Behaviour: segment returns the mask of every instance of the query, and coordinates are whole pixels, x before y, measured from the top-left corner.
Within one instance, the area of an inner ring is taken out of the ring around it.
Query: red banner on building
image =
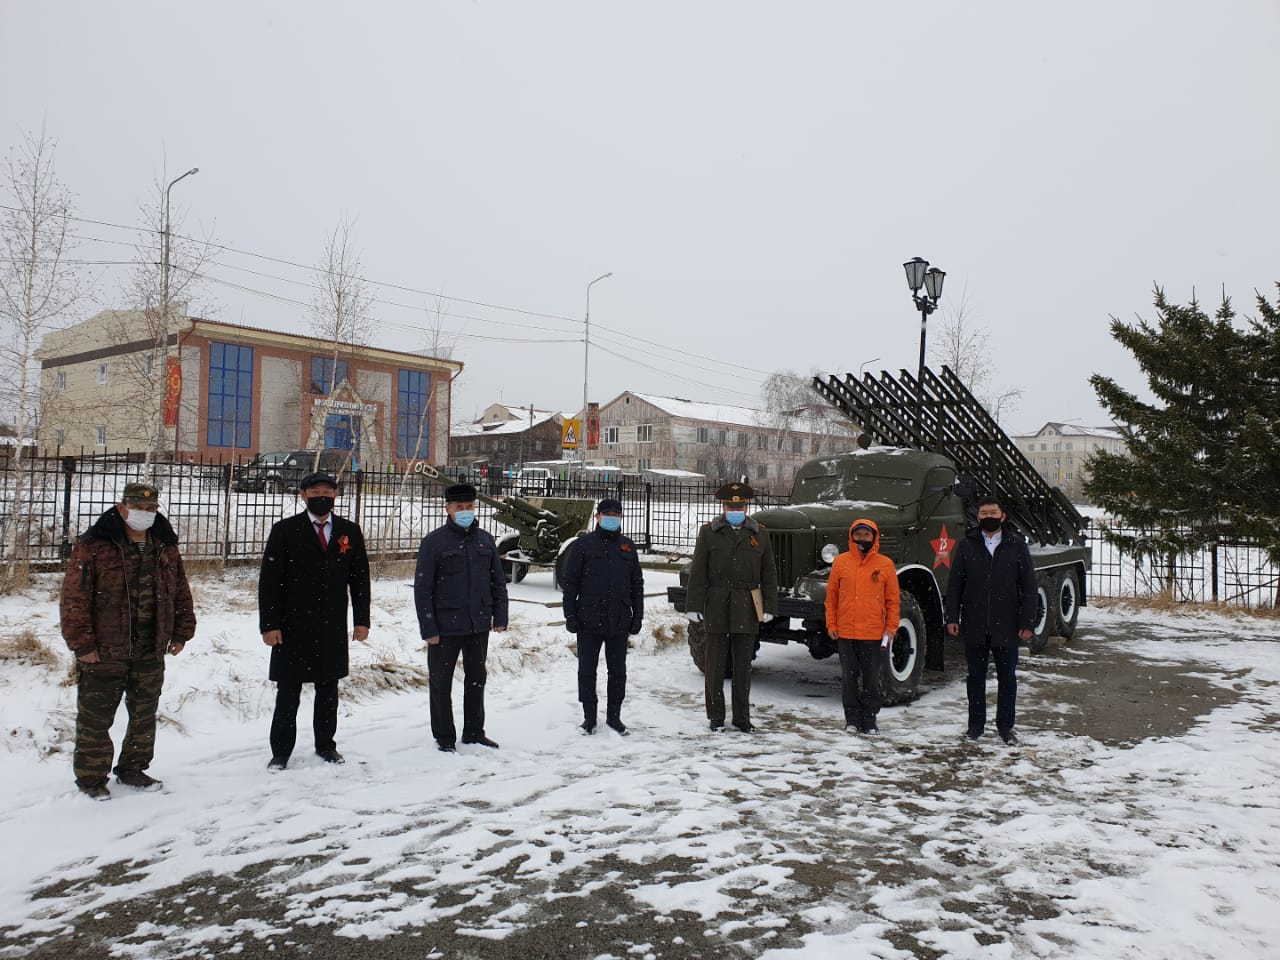
[[[599,404],[594,402],[590,402],[587,408],[587,446],[589,450],[598,448],[600,444],[600,425]]]
[[[166,427],[177,425],[182,385],[181,363],[179,359],[170,357],[167,362],[166,379],[166,389],[163,407],[163,422]]]

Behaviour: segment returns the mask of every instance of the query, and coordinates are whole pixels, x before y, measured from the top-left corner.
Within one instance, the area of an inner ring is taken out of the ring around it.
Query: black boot
[[[628,736],[626,725],[621,721],[619,714],[612,714],[607,717],[606,724],[608,727],[616,732],[621,736]]]

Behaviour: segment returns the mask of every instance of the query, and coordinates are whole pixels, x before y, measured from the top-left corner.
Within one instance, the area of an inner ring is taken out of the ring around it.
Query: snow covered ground
[[[681,641],[681,620],[658,595],[629,659],[628,738],[578,735],[573,653],[545,572],[513,587],[513,631],[491,637],[487,730],[503,747],[436,753],[428,729],[423,646],[417,636],[408,575],[376,582],[372,643],[355,649],[337,739],[349,763],[331,768],[307,752],[305,731],[289,770],[268,774],[266,738],[271,701],[250,573],[197,580],[198,637],[169,667],[154,774],[166,780],[165,792],[145,795],[116,786],[110,803],[90,803],[73,789],[68,751],[75,699],[57,629],[55,578],[0,602],[5,658],[0,664],[0,718],[9,734],[0,764],[7,799],[0,817],[0,957],[321,956],[659,958],[746,956],[782,958],[1276,957],[1280,938],[1280,776],[1273,729],[1280,716],[1280,622],[1086,608],[1077,637],[1023,662],[1019,725],[1024,746],[963,742],[964,678],[955,666],[912,705],[884,710],[879,739],[851,737],[841,731],[837,664],[767,645],[756,664],[753,698],[757,736],[709,733],[702,712],[701,678]],[[649,591],[660,595],[674,575],[649,572]]]

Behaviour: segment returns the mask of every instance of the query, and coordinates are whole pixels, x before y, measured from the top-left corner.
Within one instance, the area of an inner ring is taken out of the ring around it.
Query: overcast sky
[[[439,292],[465,369],[455,386],[455,420],[497,401],[573,411],[582,403],[584,290],[596,275],[614,273],[591,288],[590,399],[605,402],[624,389],[752,406],[769,370],[915,369],[920,329],[900,264],[916,255],[947,271],[943,310],[965,300],[970,320],[991,332],[994,381],[1026,391],[1008,426],[1033,431],[1049,419],[1106,423],[1086,378],[1097,370],[1137,385],[1137,367],[1108,334],[1109,315],[1151,317],[1151,288],[1158,282],[1179,303],[1195,292],[1212,307],[1224,290],[1250,315],[1256,288],[1274,295],[1280,254],[1280,4],[1277,0],[1004,2],[538,2],[28,3],[9,0],[0,9],[6,51],[0,62],[0,145],[42,125],[58,140],[57,167],[85,219],[132,225],[157,182],[198,166],[172,193],[184,230],[245,252],[308,265],[320,262],[325,238],[344,214],[354,220],[366,276],[379,285],[380,345],[419,350]],[[309,272],[262,258],[220,251],[193,312],[234,322],[304,333]],[[84,224],[87,256],[121,256],[129,230]],[[100,267],[100,305],[121,306],[125,267]]]

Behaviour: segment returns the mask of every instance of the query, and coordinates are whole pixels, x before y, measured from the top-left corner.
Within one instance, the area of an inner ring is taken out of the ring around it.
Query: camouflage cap
[[[149,504],[158,504],[158,490],[154,485],[140,482],[133,482],[126,484],[121,499],[126,503]]]

